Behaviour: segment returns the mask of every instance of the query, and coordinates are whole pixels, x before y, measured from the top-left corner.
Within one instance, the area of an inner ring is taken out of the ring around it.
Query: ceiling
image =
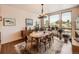
[[[41,5],[42,4],[4,4],[5,6],[9,6],[13,8],[15,8],[19,10],[21,10],[25,12],[28,12],[29,17],[33,18],[38,19],[38,17],[41,13],[41,8],[42,10]],[[79,4],[44,4],[44,13],[49,13],[54,12],[65,9],[71,8],[77,6]]]
[[[76,4],[44,4],[44,12],[49,12],[47,13],[55,12],[56,11],[65,9],[70,8],[78,5]],[[41,10],[41,5],[39,4],[9,4],[9,6],[11,6],[21,9],[25,10],[25,11],[34,13],[42,11]]]

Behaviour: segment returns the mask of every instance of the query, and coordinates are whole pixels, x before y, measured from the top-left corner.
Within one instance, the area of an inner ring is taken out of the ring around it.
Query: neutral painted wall
[[[0,32],[2,28],[2,21],[0,21]],[[0,17],[1,15],[1,5],[0,7]]]
[[[73,38],[72,40],[72,44],[76,46],[79,46],[79,42],[77,42],[74,40],[75,38],[75,26],[76,28],[75,22],[77,18],[78,15],[79,17],[79,6],[78,8],[74,8],[72,11],[72,15],[73,13],[72,18],[73,22],[72,27],[72,34]]]
[[[17,8],[11,6],[5,5],[1,5],[1,14],[3,18],[15,18],[16,20],[16,26],[3,26],[2,24],[2,31],[0,32],[2,32],[1,36],[2,34],[1,40],[1,44],[7,43],[13,41],[17,40],[21,38],[20,33],[21,30],[24,29],[25,25],[25,18],[34,18],[32,17],[31,16],[27,11],[28,10],[25,11],[21,9],[21,10]],[[35,22],[35,21],[34,20],[34,22]],[[2,21],[2,23],[3,23],[3,22]]]
[[[0,21],[0,31],[1,33],[2,25],[2,21]],[[0,17],[1,15],[1,5],[0,7]],[[0,43],[0,53],[1,51],[1,42]],[[1,41],[1,36],[0,35],[0,39]]]

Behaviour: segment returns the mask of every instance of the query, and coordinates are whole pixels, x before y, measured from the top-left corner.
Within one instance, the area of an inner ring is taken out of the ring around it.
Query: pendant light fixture
[[[44,18],[48,17],[47,16],[47,14],[46,13],[42,13],[44,12],[43,8],[44,4],[41,4],[42,8],[41,13],[38,17],[39,19]]]

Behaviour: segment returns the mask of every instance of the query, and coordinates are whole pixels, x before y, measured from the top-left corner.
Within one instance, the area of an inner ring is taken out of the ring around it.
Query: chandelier
[[[47,14],[46,13],[42,13],[44,12],[43,8],[44,4],[41,4],[42,8],[41,13],[38,17],[39,19],[44,18],[48,17],[47,16]]]

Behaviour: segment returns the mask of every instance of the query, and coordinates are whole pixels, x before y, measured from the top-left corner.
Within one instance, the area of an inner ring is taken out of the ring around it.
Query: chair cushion
[[[19,43],[14,46],[17,53],[21,53],[21,50],[24,50],[26,46],[26,42],[22,42],[20,43]]]

